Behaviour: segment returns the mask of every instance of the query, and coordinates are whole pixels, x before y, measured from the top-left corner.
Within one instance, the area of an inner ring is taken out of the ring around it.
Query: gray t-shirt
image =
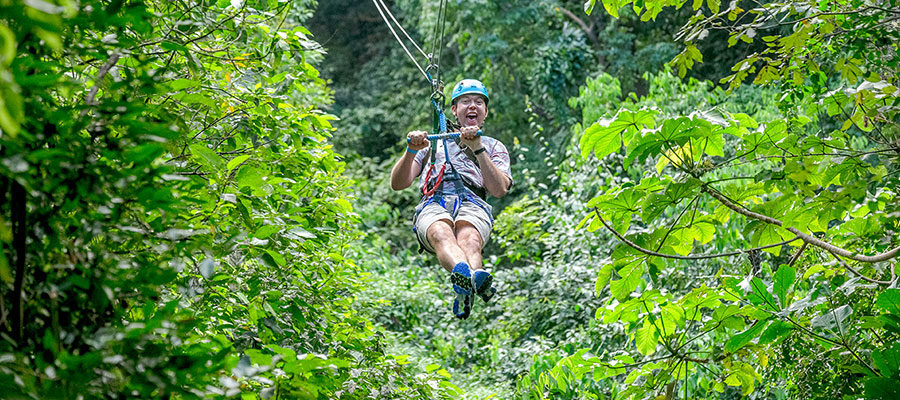
[[[468,158],[458,144],[452,140],[434,140],[431,145],[436,145],[434,156],[434,170],[432,174],[432,178],[436,177],[445,161],[444,143],[446,143],[451,162],[459,174],[467,181],[480,187],[484,187],[482,173],[475,163]],[[482,136],[481,142],[493,163],[510,181],[510,186],[512,185],[511,166],[509,154],[506,148],[500,141],[490,137]],[[414,160],[421,165],[431,149],[427,148],[418,151]],[[425,184],[425,178],[431,163],[424,165],[420,177],[420,187]],[[449,170],[444,174],[450,174]]]

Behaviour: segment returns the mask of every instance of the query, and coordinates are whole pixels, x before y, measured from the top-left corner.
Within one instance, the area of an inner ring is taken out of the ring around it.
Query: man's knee
[[[445,243],[451,240],[455,242],[456,240],[451,223],[446,220],[438,220],[431,224],[427,229],[426,236],[432,246],[437,245],[440,243]]]
[[[458,224],[457,241],[461,247],[468,249],[480,251],[482,247],[483,243],[482,237],[479,231],[471,224],[467,222],[462,221]]]

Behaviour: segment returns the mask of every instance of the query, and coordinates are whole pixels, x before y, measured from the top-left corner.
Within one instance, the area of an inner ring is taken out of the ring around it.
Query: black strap
[[[487,193],[485,188],[479,187],[475,185],[471,184],[464,179],[463,182],[465,186],[477,196],[483,200],[486,200]]]
[[[480,171],[480,166],[477,159],[475,154],[474,153],[471,149],[467,147],[463,148],[460,144],[460,138],[456,138],[454,139],[456,143],[463,151],[467,158],[473,162]]]
[[[470,183],[463,179],[463,185],[482,200],[485,200],[487,195],[486,189],[477,186]],[[435,191],[434,196],[443,196],[443,187]],[[444,182],[441,184],[445,184],[448,182]]]

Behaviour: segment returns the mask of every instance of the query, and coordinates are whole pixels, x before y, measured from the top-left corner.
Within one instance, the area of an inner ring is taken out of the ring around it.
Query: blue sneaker
[[[474,272],[473,282],[476,294],[485,302],[488,302],[496,293],[496,289],[492,287],[493,277],[488,271],[478,270]]]
[[[467,263],[461,262],[456,265],[451,273],[451,281],[453,289],[456,295],[453,305],[453,312],[456,317],[460,319],[465,319],[469,317],[472,305],[474,301],[473,294],[474,289],[471,272]]]

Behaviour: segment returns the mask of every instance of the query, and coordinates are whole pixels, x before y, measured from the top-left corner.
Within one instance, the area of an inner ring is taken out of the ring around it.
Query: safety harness
[[[442,207],[447,209],[453,219],[457,218],[461,204],[465,201],[470,201],[482,208],[491,219],[490,212],[472,196],[477,196],[483,201],[486,197],[486,190],[465,180],[459,173],[451,161],[449,149],[449,142],[455,139],[458,146],[458,139],[447,135],[447,120],[437,100],[442,100],[442,96],[437,92],[431,99],[433,110],[433,134],[443,136],[440,142],[436,142],[430,146],[429,152],[423,165],[427,165],[427,170],[422,188],[422,198],[423,206],[419,208],[416,216],[431,203],[436,202]],[[451,185],[453,191],[456,195],[456,200],[452,208],[448,208],[444,199],[444,194],[448,192],[447,185]],[[436,164],[435,151],[438,143],[442,145],[444,153],[444,162],[438,171]],[[477,160],[470,149],[464,149],[464,154],[479,168]],[[449,166],[450,177],[446,175]],[[432,176],[437,169],[437,174],[433,179]]]

